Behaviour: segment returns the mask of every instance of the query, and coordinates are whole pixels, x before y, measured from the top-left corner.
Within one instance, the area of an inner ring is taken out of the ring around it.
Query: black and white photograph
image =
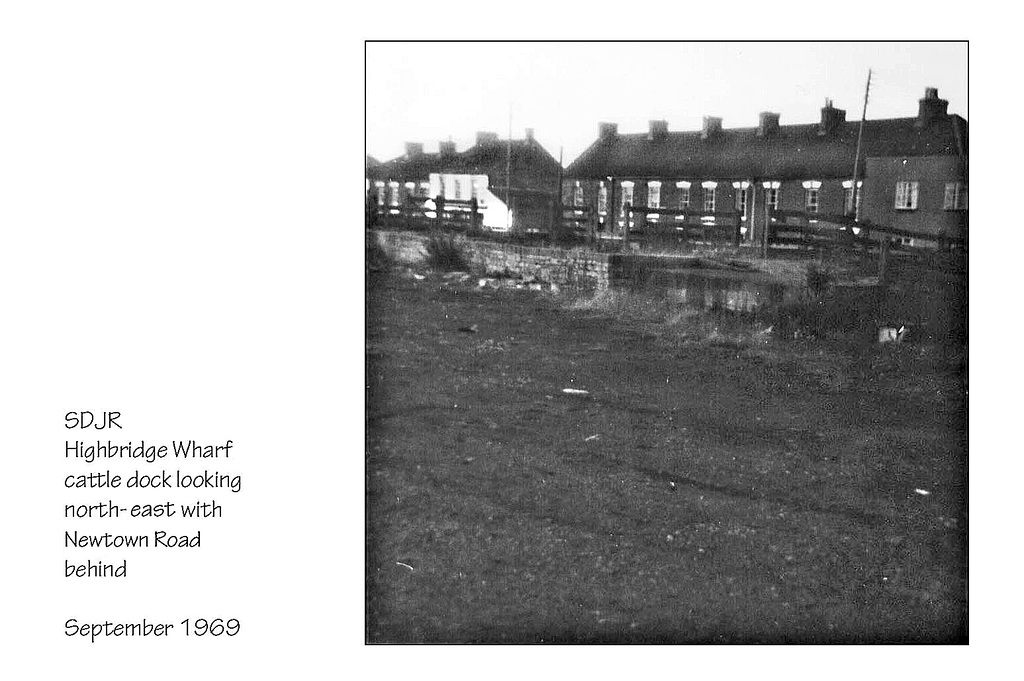
[[[968,42],[577,42],[368,40],[365,44],[365,95],[366,643],[379,644],[967,644],[968,640],[968,139]]]

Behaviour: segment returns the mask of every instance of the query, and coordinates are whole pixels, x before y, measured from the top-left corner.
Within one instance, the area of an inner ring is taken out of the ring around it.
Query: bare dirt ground
[[[479,289],[475,277],[460,283],[429,272],[422,281],[400,271],[367,275],[367,639],[372,642],[966,642],[966,401],[962,369],[944,354],[911,344],[878,348],[856,364],[840,350],[811,342],[683,342],[650,323],[529,291]]]

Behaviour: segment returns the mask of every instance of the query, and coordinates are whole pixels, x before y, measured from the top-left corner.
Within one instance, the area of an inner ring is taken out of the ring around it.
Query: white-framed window
[[[621,184],[622,193],[620,205],[620,214],[625,215],[625,206],[628,204],[632,205],[634,202],[634,182],[630,181],[623,181]]]
[[[578,207],[584,205],[584,191],[580,181],[576,180],[574,185],[573,192],[573,205]]]
[[[716,209],[716,194],[717,182],[710,181],[702,183],[703,195],[703,211],[707,213],[713,213]]]
[[[803,182],[804,194],[804,204],[805,212],[814,213],[818,213],[820,202],[820,193],[821,181],[810,180]]]
[[[895,191],[895,201],[894,205],[897,210],[913,210],[917,209],[918,197],[918,187],[919,183],[915,181],[897,181]]]
[[[600,184],[598,191],[598,212],[601,214],[607,214],[608,194],[608,188],[603,181]]]
[[[634,194],[635,182],[627,180],[622,182],[621,185],[620,217],[624,218],[626,214],[625,207],[628,204],[632,205],[634,202]],[[619,226],[625,226],[625,219],[619,221]],[[633,227],[636,223],[632,220],[630,220],[629,226]]]
[[[648,184],[647,206],[651,208],[660,208],[661,185],[661,181],[649,181]],[[658,221],[660,217],[658,214],[647,213],[647,221]]]
[[[688,210],[690,205],[690,189],[691,183],[688,181],[676,181],[676,187],[678,191],[677,207],[681,210]]]
[[[762,186],[765,191],[765,203],[773,210],[777,210],[779,205],[781,183],[777,181],[767,181],[762,183]]]
[[[945,188],[943,206],[943,210],[965,210],[967,206],[967,186],[959,182],[945,183]]]
[[[648,189],[647,206],[653,208],[660,208],[661,182],[659,181],[650,181],[648,184]]]
[[[384,206],[386,203],[386,184],[382,181],[375,181],[376,197],[378,206]]]
[[[735,191],[735,209],[742,214],[742,219],[746,220],[747,200],[747,190],[750,185],[746,180],[742,182],[733,182],[732,185]]]

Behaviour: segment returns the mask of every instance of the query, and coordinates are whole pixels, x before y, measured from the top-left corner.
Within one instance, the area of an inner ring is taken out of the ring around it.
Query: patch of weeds
[[[470,270],[470,265],[462,247],[454,234],[441,232],[431,233],[425,246],[427,254],[426,262],[433,269],[440,271],[457,271],[466,272]]]
[[[606,289],[589,296],[575,299],[568,304],[570,309],[598,312],[609,316],[634,322],[641,321],[660,321],[664,319],[671,305],[664,297],[645,295],[628,291]]]
[[[366,234],[365,247],[365,264],[367,272],[382,272],[391,269],[395,264],[392,258],[373,234]]]

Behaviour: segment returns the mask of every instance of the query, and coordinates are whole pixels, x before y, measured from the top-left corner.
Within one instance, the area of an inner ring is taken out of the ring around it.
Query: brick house
[[[604,230],[622,231],[622,204],[709,211],[742,210],[744,240],[759,240],[767,218],[766,204],[776,209],[856,217],[860,220],[931,235],[966,236],[967,223],[967,121],[946,112],[948,101],[939,99],[937,90],[928,87],[916,117],[865,121],[857,178],[860,184],[855,200],[852,182],[860,121],[846,121],[846,112],[827,101],[818,124],[779,125],[779,113],[762,112],[756,128],[723,129],[721,118],[705,117],[701,131],[669,132],[666,121],[651,121],[647,134],[619,134],[615,123],[600,123],[598,139],[567,168],[562,190],[564,203],[597,207]],[[668,218],[651,214],[648,221]]]
[[[476,197],[481,206],[498,215],[512,209],[512,227],[546,226],[551,218],[553,202],[557,192],[560,164],[534,139],[533,129],[527,129],[525,139],[501,140],[494,132],[478,132],[473,146],[459,153],[453,141],[440,142],[438,153],[424,153],[422,143],[406,142],[406,154],[375,167],[372,182],[376,188],[379,205],[400,206],[409,196],[433,198],[442,195],[448,200],[467,201]],[[502,230],[508,223],[505,219],[489,221],[485,215],[484,226]],[[511,192],[508,188],[509,171],[511,175]]]

